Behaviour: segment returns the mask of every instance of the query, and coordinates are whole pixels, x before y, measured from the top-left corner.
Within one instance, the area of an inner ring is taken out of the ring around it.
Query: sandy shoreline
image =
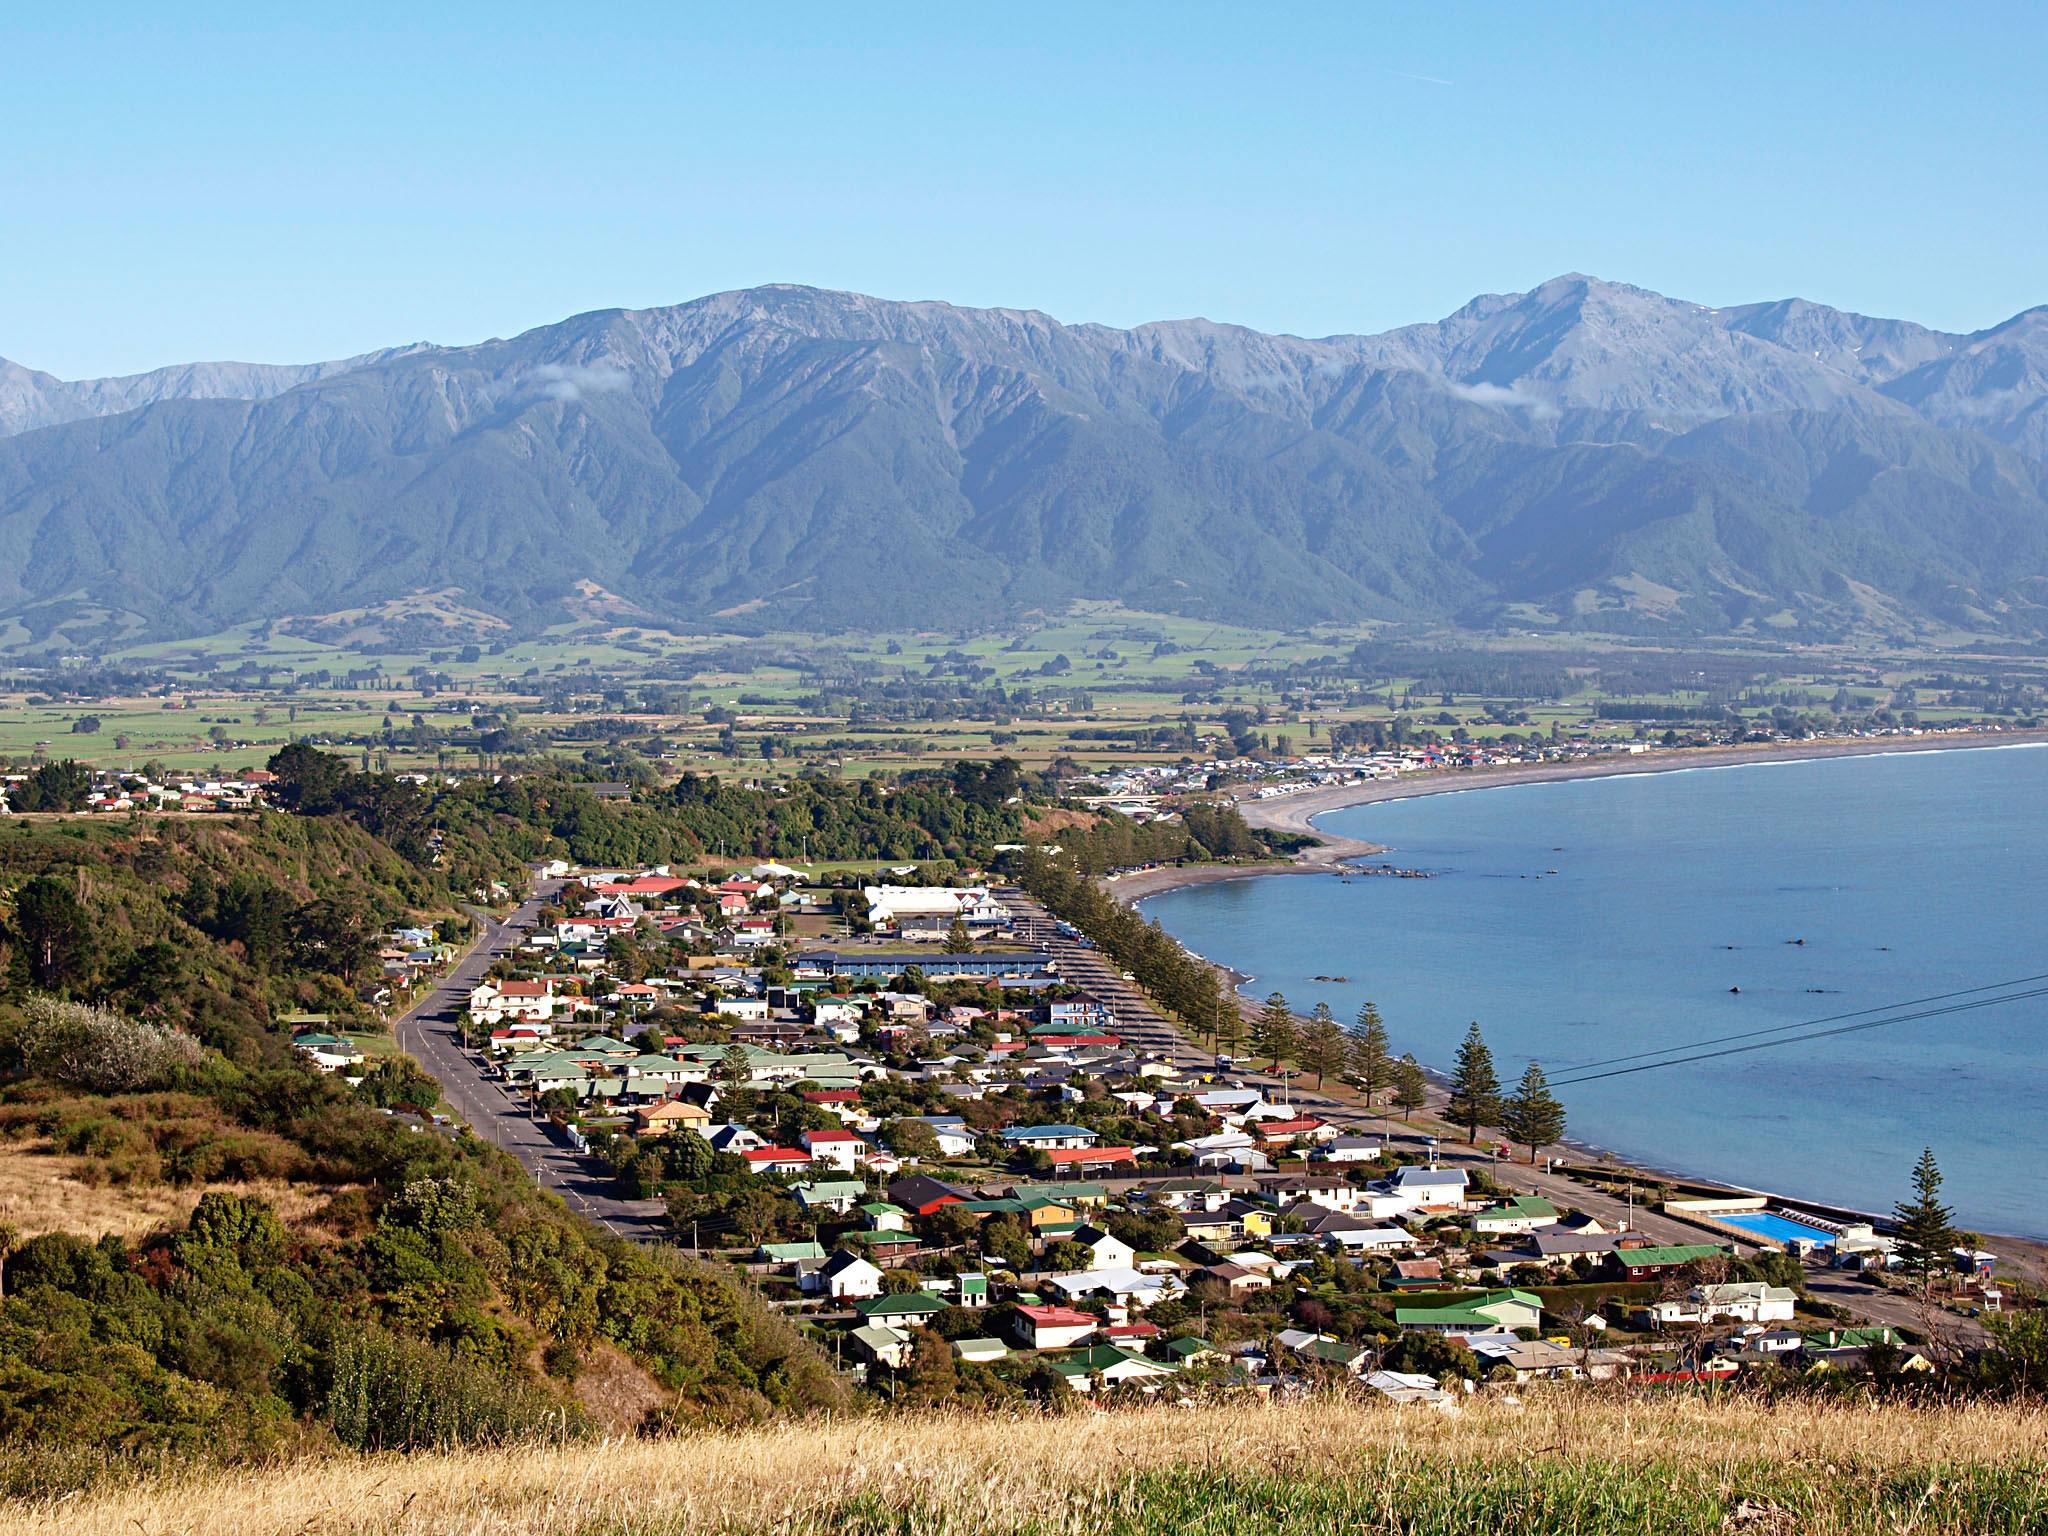
[[[1329,833],[1313,824],[1323,814],[1361,805],[1510,786],[1762,764],[1937,751],[1979,750],[2020,745],[2048,745],[2048,730],[1995,733],[1961,733],[1912,738],[1832,739],[1811,742],[1689,749],[1665,749],[1582,762],[1532,764],[1420,772],[1391,779],[1305,791],[1269,799],[1242,798],[1236,805],[1249,826],[1316,838],[1316,844],[1291,858],[1241,864],[1161,867],[1108,878],[1104,885],[1121,900],[1132,905],[1158,893],[1186,886],[1278,874],[1307,874],[1339,872],[1347,862],[1387,852],[1382,845]]]

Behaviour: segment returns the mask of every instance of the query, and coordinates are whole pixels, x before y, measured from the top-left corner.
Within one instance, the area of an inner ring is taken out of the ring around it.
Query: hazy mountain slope
[[[1114,330],[1017,310],[974,310],[775,285],[656,310],[599,312],[468,348],[412,348],[301,370],[196,369],[28,392],[38,408],[86,414],[0,439],[0,612],[76,645],[91,612],[130,632],[192,633],[252,619],[333,612],[432,590],[520,626],[560,617],[589,583],[660,620],[764,624],[963,623],[1088,595],[1216,617],[1289,622],[1356,615],[1523,620],[1712,631],[1770,620],[1813,635],[1904,621],[2035,631],[2048,562],[2043,474],[2043,310],[1965,339],[1795,301],[1720,311],[1571,275],[1522,295],[1484,296],[1443,321],[1374,337],[1292,338],[1194,320]]]
[[[164,400],[215,399],[250,400],[267,399],[299,385],[419,351],[424,343],[372,352],[353,358],[303,365],[273,365],[226,362],[206,362],[175,365],[132,376],[67,382],[0,357],[0,436],[61,423],[124,412]]]

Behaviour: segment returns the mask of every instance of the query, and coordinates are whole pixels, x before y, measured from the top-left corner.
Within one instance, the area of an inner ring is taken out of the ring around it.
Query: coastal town
[[[797,867],[765,860],[712,878],[659,867],[593,870],[551,863],[447,1021],[482,1113],[539,1132],[537,1159],[570,1157],[645,1217],[643,1237],[728,1264],[876,1391],[978,1394],[1293,1392],[1341,1378],[1398,1401],[1448,1404],[1483,1386],[1557,1379],[1717,1380],[1746,1372],[1907,1372],[1929,1369],[2009,1301],[1994,1254],[1960,1240],[1901,1279],[1900,1239],[1869,1220],[1744,1194],[1630,1179],[1546,1148],[1539,1168],[1453,1134],[1358,1089],[1355,1034],[1324,1083],[1204,1049],[1171,1029],[1086,938],[996,875],[971,884],[815,884]],[[360,1073],[360,1045],[308,1024],[297,1048],[325,1072]]]

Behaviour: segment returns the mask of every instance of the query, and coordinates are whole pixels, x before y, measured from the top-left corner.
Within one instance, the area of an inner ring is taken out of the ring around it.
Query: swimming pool
[[[1724,1224],[1742,1229],[1765,1239],[1783,1244],[1798,1242],[1820,1247],[1832,1246],[1837,1238],[1833,1233],[1772,1211],[1754,1211],[1719,1215],[1715,1219]]]

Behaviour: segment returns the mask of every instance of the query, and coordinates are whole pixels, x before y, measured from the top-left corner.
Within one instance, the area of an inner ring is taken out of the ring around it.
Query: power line
[[[1551,1087],[1571,1086],[1599,1080],[1800,1043],[1999,1005],[2048,995],[2048,986],[2027,991],[1882,1018],[1802,1035],[1762,1041],[1717,1050],[1559,1079]]]
[[[1595,1069],[1769,1035],[1806,1029],[1874,1014],[1924,1006],[1991,991],[1998,991],[2048,981],[2048,972],[2031,976],[1800,1021],[1702,1039],[1670,1047],[1654,1049],[1581,1063],[1567,1070],[1576,1073],[1590,1072]]]

